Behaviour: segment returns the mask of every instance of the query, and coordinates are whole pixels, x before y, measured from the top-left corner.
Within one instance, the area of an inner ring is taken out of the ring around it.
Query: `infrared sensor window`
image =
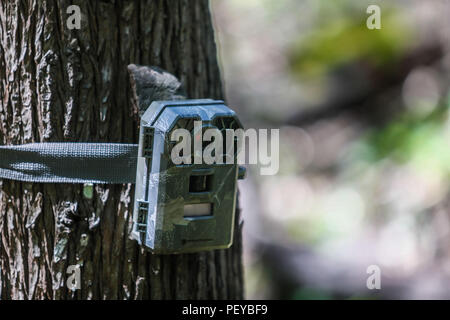
[[[191,175],[189,181],[189,192],[192,193],[206,192],[210,192],[212,188],[212,175]]]

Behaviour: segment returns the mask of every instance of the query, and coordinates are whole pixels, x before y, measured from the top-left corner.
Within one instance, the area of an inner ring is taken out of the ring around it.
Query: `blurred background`
[[[240,182],[240,205],[243,210],[246,298],[331,299],[402,298],[409,299],[450,298],[450,0],[415,1],[315,0],[212,0],[211,4],[228,104],[237,111],[246,128],[280,128],[280,170],[276,176],[262,176],[256,166],[249,166],[246,180]],[[365,23],[370,15],[366,10],[371,3],[381,7],[381,29],[369,30]],[[366,285],[369,265],[377,265],[381,271],[381,290],[369,290]]]

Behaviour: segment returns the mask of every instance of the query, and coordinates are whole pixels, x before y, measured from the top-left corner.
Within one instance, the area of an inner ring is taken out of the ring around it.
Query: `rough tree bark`
[[[128,81],[127,65],[131,63],[158,66],[177,76],[183,82],[188,98],[222,98],[221,82],[208,1],[162,1],[117,1],[12,0],[0,2],[0,144],[7,145],[37,142],[61,142],[76,141],[136,143],[138,122],[132,107],[133,99]],[[161,256],[153,255],[140,248],[129,237],[133,200],[133,185],[95,185],[93,199],[84,198],[82,185],[56,184],[31,184],[5,180],[0,183],[0,298],[5,299],[126,299],[242,298],[241,240],[238,215],[234,244],[231,249],[185,255]],[[71,291],[66,288],[67,266],[81,264],[81,290]],[[81,30],[69,30],[66,26],[68,5],[80,5],[82,15]]]

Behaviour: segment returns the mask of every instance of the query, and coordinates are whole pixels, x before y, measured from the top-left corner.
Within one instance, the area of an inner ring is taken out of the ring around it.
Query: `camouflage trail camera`
[[[205,99],[200,100],[160,101],[153,102],[143,115],[141,121],[134,207],[132,237],[155,253],[181,253],[223,248],[227,248],[232,244],[237,187],[237,181],[240,169],[235,160],[232,164],[185,164],[175,165],[171,159],[171,149],[175,143],[169,140],[173,130],[181,127],[193,133],[194,121],[201,121],[204,128],[216,128],[223,132],[223,141],[225,141],[225,130],[242,128],[236,114],[221,101]]]

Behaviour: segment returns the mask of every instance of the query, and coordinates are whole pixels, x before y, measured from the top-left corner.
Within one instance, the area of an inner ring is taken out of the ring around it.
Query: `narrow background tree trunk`
[[[127,65],[131,63],[158,66],[177,76],[183,82],[188,98],[223,98],[208,1],[113,1],[11,0],[0,2],[0,144],[5,145],[39,142],[87,141],[136,143],[138,121],[133,113],[131,93],[128,84]],[[134,189],[131,185],[95,185],[93,199],[84,198],[82,185],[56,184],[31,184],[5,180],[0,183],[0,298],[5,299],[104,299],[243,298],[239,215],[232,249],[184,255],[160,256],[150,254],[129,239]],[[81,290],[71,291],[66,287],[67,266],[81,264]],[[68,5],[80,5],[82,15],[81,30],[69,30],[66,25]]]

